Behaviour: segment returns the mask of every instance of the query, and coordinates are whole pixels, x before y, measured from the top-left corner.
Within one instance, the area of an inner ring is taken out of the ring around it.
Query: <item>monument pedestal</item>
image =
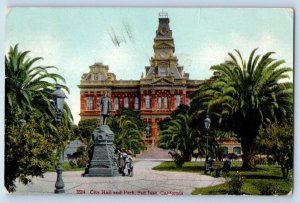
[[[94,130],[92,134],[94,143],[93,145],[92,152],[89,158],[90,158],[88,166],[85,170],[84,177],[100,177],[119,176],[117,161],[118,159],[117,155],[115,153],[115,149],[113,145],[113,139],[114,135],[113,133],[107,125],[101,125]]]

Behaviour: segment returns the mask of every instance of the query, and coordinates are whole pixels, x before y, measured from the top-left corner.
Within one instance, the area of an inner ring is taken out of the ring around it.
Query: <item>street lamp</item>
[[[206,120],[205,118],[204,123],[206,131],[206,151],[205,166],[205,174],[207,174],[209,165],[208,162],[208,138],[210,126],[211,120],[209,117],[209,115],[206,115]]]
[[[60,124],[63,111],[64,100],[66,97],[65,93],[63,92],[59,86],[54,87],[56,88],[51,94],[55,109],[55,118],[57,126],[59,124]],[[62,177],[62,158],[60,153],[60,156],[59,161],[58,161],[56,170],[57,174],[57,178],[55,186],[55,193],[63,193],[65,192],[64,187],[64,183]]]

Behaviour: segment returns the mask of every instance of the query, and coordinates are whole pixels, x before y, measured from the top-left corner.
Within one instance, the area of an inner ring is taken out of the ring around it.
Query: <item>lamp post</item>
[[[205,172],[203,173],[207,174],[209,166],[208,161],[208,138],[210,126],[211,120],[209,117],[209,115],[206,115],[206,120],[205,118],[204,123],[206,131],[206,151],[205,166]]]
[[[63,111],[64,100],[66,97],[65,93],[63,92],[59,86],[56,86],[56,89],[52,92],[51,96],[54,103],[55,111],[55,120],[57,125],[59,125],[61,121],[61,118]],[[59,161],[58,161],[56,170],[57,174],[57,178],[56,182],[55,187],[56,188],[54,192],[57,193],[63,193],[65,192],[64,187],[65,186],[62,177],[62,158],[60,153],[60,156]]]

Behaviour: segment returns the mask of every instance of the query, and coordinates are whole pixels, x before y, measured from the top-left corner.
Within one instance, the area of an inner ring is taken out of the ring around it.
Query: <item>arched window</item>
[[[115,97],[114,100],[114,109],[115,111],[119,110],[119,102],[118,97]]]
[[[148,123],[145,130],[145,134],[147,139],[149,139],[151,136],[151,131],[149,123]]]
[[[180,100],[180,98],[181,100],[180,95],[176,95],[175,98],[176,96],[176,107],[178,107],[179,106],[181,102]]]
[[[164,109],[167,109],[168,107],[168,97],[164,97]]]
[[[86,96],[86,110],[93,110],[93,97],[92,96],[88,96],[87,98]]]
[[[161,109],[162,107],[162,98],[160,97],[156,98],[158,99],[157,104],[158,109]]]
[[[134,102],[134,109],[137,110],[139,109],[139,98],[137,97],[135,97]]]
[[[124,97],[124,108],[129,108],[128,97]]]
[[[160,70],[160,74],[161,78],[162,76],[166,76],[166,68],[165,67],[161,67]]]
[[[146,109],[150,109],[150,97],[148,94],[145,98],[145,107]]]
[[[241,148],[239,147],[234,147],[233,149],[233,153],[237,154],[241,154]]]
[[[105,81],[106,78],[105,73],[102,72],[101,75],[101,81]]]

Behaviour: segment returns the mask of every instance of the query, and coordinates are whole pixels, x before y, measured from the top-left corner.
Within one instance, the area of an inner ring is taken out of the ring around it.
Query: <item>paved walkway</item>
[[[195,173],[173,172],[165,172],[152,170],[153,167],[161,163],[163,160],[138,160],[134,166],[134,177],[124,177],[120,176],[116,177],[81,177],[83,171],[71,172],[63,172],[63,178],[65,185],[65,189],[66,193],[74,194],[97,195],[188,195],[197,187],[206,187],[219,184],[224,182],[223,178],[215,178]],[[55,188],[54,187],[56,179],[56,172],[49,172],[44,175],[44,178],[34,178],[32,183],[26,186],[25,186],[17,182],[17,190],[15,194],[53,194]]]
[[[138,155],[138,158],[141,159],[170,159],[172,158],[170,154],[167,153],[171,150],[166,150],[159,148],[156,146],[152,146],[151,148],[146,151],[145,151],[140,155]]]

